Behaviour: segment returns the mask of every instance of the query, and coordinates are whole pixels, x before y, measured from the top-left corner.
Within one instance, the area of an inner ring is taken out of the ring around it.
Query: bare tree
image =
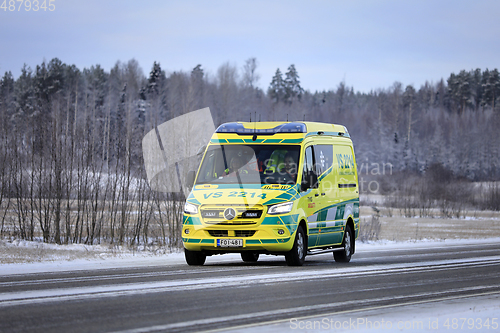
[[[251,57],[245,61],[245,65],[243,67],[243,84],[248,87],[252,88],[256,87],[255,86],[258,82],[260,78],[260,76],[257,72],[256,70],[258,65],[257,60],[255,57]]]

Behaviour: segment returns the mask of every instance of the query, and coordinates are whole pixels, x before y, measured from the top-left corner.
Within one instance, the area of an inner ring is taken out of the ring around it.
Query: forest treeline
[[[420,88],[395,82],[392,86],[361,93],[341,82],[334,89],[312,92],[301,87],[298,70],[291,64],[284,73],[277,69],[266,91],[259,87],[258,65],[255,58],[249,58],[241,69],[227,62],[220,66],[214,74],[208,75],[199,64],[189,72],[166,72],[156,61],[146,76],[136,60],[116,64],[109,72],[98,65],[81,69],[55,58],[32,69],[25,65],[17,79],[7,71],[0,80],[0,219],[2,236],[59,243],[158,244],[171,247],[179,247],[183,198],[179,195],[152,192],[145,180],[141,148],[142,137],[157,125],[182,114],[206,107],[210,108],[216,126],[226,121],[271,120],[301,120],[339,123],[347,127],[354,141],[360,178],[377,179],[387,176],[377,187],[377,191],[399,191],[407,177],[394,177],[401,174],[422,175],[437,167],[451,177],[463,181],[497,181],[500,176],[500,139],[497,133],[500,126],[500,79],[498,70],[464,70],[436,83],[425,82]]]

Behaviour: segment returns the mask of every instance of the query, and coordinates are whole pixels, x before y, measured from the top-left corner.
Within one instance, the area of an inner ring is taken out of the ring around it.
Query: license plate
[[[217,239],[217,247],[242,247],[243,245],[243,240],[241,239]]]

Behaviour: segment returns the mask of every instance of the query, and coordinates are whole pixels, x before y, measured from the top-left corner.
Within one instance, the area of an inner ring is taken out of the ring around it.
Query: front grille
[[[243,212],[242,211],[241,218],[245,219],[248,218],[252,219],[253,218],[260,218],[262,214],[262,210],[247,210]]]
[[[255,230],[235,230],[235,237],[252,237],[256,232]],[[228,234],[229,234],[228,230],[208,230],[208,233],[213,237],[229,237]]]
[[[210,221],[207,220],[203,221],[207,224],[216,225],[249,225],[256,224],[256,221],[237,221],[233,220],[229,221],[228,220],[220,221]]]
[[[228,230],[210,230],[208,231],[210,235],[210,236],[215,237],[228,237]]]
[[[211,205],[203,205],[200,209],[201,215],[204,223],[214,225],[249,225],[256,224],[261,217],[263,213],[264,207],[261,205],[250,206],[244,205],[226,204],[213,204]],[[236,211],[236,217],[232,220],[226,220],[224,217],[224,210],[230,207]]]
[[[238,237],[252,237],[255,233],[257,231],[251,230],[236,230],[235,232],[235,236]]]
[[[207,210],[202,210],[201,215],[202,213],[202,217],[207,218],[218,218],[223,214],[221,214],[222,212],[218,210],[211,210],[205,209]]]

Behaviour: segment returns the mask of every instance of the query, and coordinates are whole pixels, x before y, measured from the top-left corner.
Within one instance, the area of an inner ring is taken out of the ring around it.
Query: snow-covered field
[[[478,239],[496,237],[500,237],[500,212],[496,211],[479,211],[471,210],[462,212],[459,217],[443,217],[439,209],[433,209],[428,212],[434,217],[420,217],[418,209],[412,210],[413,216],[411,217],[406,216],[403,209],[385,207],[383,206],[360,206],[361,231],[366,230],[370,228],[373,221],[373,217],[378,215],[378,220],[380,224],[380,228],[377,237],[378,239],[398,241],[409,241],[431,239],[437,240],[454,239]]]
[[[121,267],[137,267],[184,263],[184,254],[180,252],[167,253],[165,249],[149,247],[131,250],[125,247],[98,245],[85,245],[81,244],[67,245],[59,245],[17,240],[12,241],[0,240],[0,275],[77,270],[101,269]]]
[[[16,241],[12,242],[0,241],[0,249],[2,253],[2,263],[0,263],[0,275],[19,274],[76,270],[83,270],[149,266],[185,264],[184,252],[165,253],[159,250],[149,249],[143,249],[139,251],[133,251],[123,248],[110,248],[99,245],[94,246],[84,245],[59,245],[22,241]],[[432,247],[439,248],[456,245],[479,244],[485,241],[485,239],[449,239],[445,240],[395,241],[384,240],[356,243],[356,254],[388,251],[409,249],[428,248]],[[241,261],[240,254],[227,254],[222,256],[207,257],[206,263]],[[33,254],[39,257],[32,258],[25,257],[25,261],[9,262],[9,257],[5,253],[19,257],[16,253]],[[487,239],[488,242],[500,242],[500,237]],[[274,258],[280,261],[284,261],[283,257],[267,256],[264,258]]]

